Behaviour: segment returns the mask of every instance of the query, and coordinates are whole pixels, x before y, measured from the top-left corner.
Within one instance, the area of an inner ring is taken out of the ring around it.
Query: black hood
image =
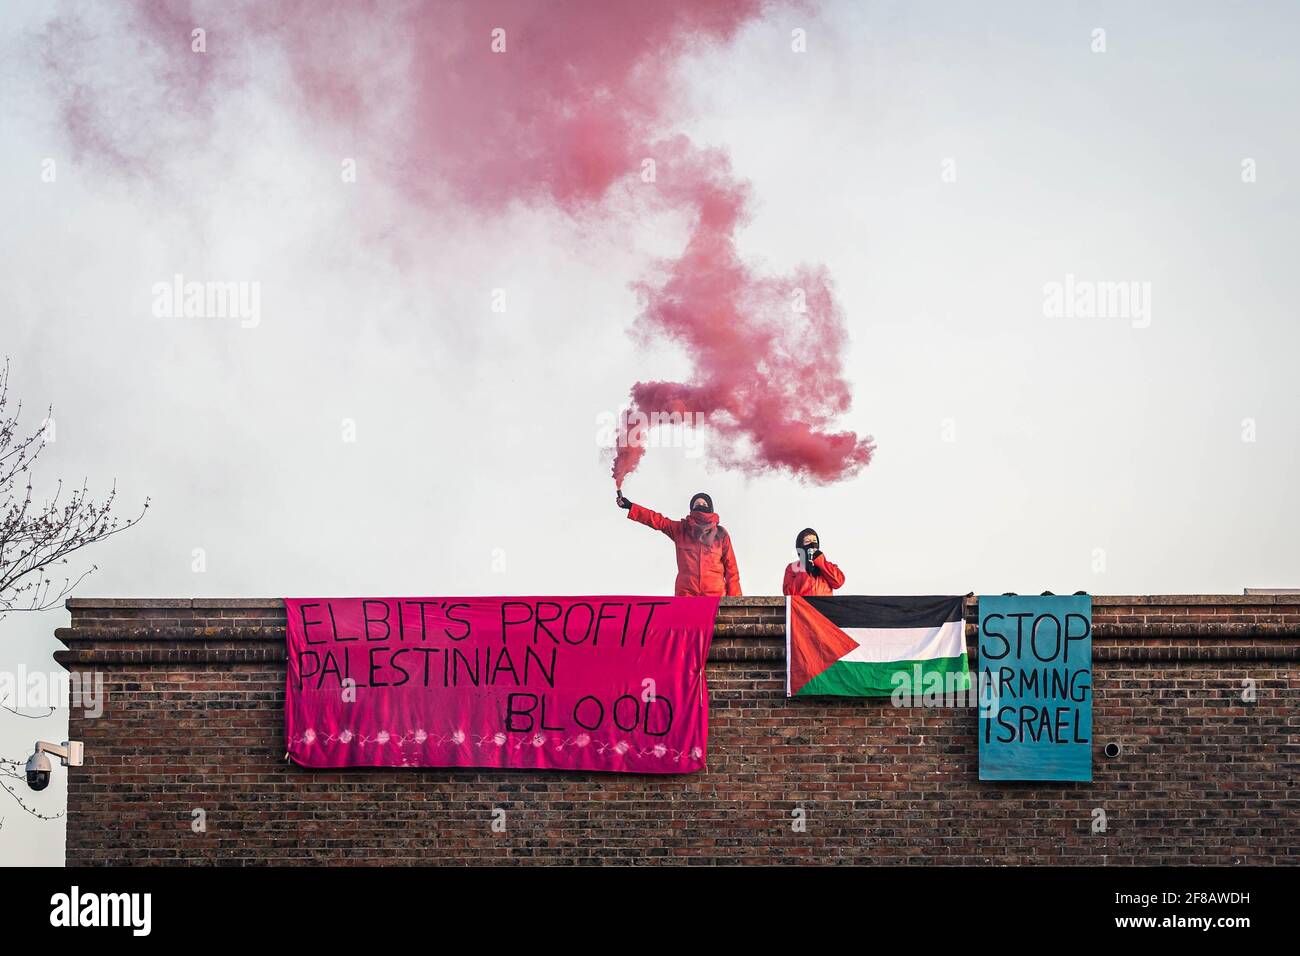
[[[795,549],[803,549],[802,541],[806,535],[811,534],[817,538],[817,543],[816,547],[820,549],[820,537],[814,528],[805,528],[796,535]]]
[[[703,492],[695,494],[689,499],[688,510],[694,510],[693,506],[696,499],[703,498],[707,503],[707,507],[706,511],[709,513],[714,513],[714,506],[711,496]]]

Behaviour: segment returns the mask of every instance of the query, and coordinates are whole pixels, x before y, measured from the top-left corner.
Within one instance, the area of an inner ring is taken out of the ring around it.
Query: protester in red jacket
[[[710,496],[703,492],[692,497],[689,515],[679,520],[671,520],[656,512],[633,503],[619,494],[616,500],[620,507],[628,510],[630,519],[662,532],[675,542],[678,570],[674,591],[675,595],[742,595],[736,560],[729,535],[719,523]]]
[[[796,550],[800,558],[786,567],[783,585],[783,595],[829,595],[844,584],[845,576],[836,565],[830,562],[820,550],[819,536],[814,529],[806,528],[796,537]]]

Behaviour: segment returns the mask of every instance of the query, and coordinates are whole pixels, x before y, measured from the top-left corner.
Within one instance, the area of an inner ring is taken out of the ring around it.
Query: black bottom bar
[[[580,930],[585,938],[603,923],[653,939],[659,932],[701,921],[740,939],[752,931],[814,934],[824,946],[826,933],[851,937],[859,929],[871,937],[853,944],[959,945],[1008,940],[1033,947],[1050,939],[1073,942],[1098,937],[1204,938],[1230,946],[1243,933],[1294,926],[1296,870],[1288,868],[732,868],[730,867],[559,868],[109,869],[8,869],[0,904],[17,946],[33,935],[94,937],[132,944],[147,939],[204,943],[319,942],[337,945],[352,939],[373,944],[427,931],[429,944],[450,943],[448,929],[460,938],[474,925],[490,925],[493,946],[512,935],[535,942]],[[116,919],[118,926],[51,925],[72,922],[74,886],[78,921]],[[145,925],[144,896],[148,894],[148,936],[136,935]]]

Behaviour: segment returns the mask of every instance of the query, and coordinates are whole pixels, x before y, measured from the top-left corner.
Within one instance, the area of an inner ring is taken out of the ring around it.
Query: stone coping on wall
[[[1300,605],[1300,592],[1274,594],[1175,594],[1153,595],[1092,595],[1094,606],[1135,605],[1196,605],[1200,606],[1259,605]],[[283,598],[198,598],[104,598],[82,597],[66,599],[65,606],[70,610],[102,608],[136,609],[149,608],[204,608],[283,609]],[[760,595],[720,598],[723,607],[763,607],[784,606],[785,597]],[[971,596],[968,603],[977,606],[977,597]],[[473,597],[473,595],[454,595],[458,597]]]
[[[285,620],[281,598],[71,598],[65,603],[72,615],[72,626],[55,629],[56,637],[68,648],[53,655],[59,663],[71,668],[143,663],[178,666],[199,663],[245,663],[283,661]],[[1098,660],[1161,661],[1196,660],[1300,660],[1300,594],[1230,595],[1177,594],[1173,595],[1094,595],[1094,657]],[[709,657],[710,661],[784,661],[784,598],[777,596],[723,597]],[[966,601],[967,637],[972,663],[976,658],[978,600],[972,596]]]

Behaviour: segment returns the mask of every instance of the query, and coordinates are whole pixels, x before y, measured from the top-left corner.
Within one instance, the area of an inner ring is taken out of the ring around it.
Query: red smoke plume
[[[637,330],[679,342],[693,361],[688,383],[638,382],[632,389],[632,413],[703,413],[720,444],[713,451],[719,462],[751,473],[777,468],[820,483],[850,476],[870,461],[871,440],[829,428],[851,402],[841,363],[845,324],[823,269],[805,269],[785,278],[759,275],[739,258],[734,235],[749,211],[748,187],[735,177],[724,154],[698,148],[669,130],[680,100],[673,72],[682,55],[727,40],[777,0],[683,0],[672,4],[638,0],[479,0],[471,3],[316,0],[189,2],[182,0],[136,0],[113,36],[100,22],[89,28],[69,13],[48,28],[45,55],[74,145],[134,172],[153,172],[162,157],[178,155],[228,94],[271,75],[266,58],[280,57],[294,85],[281,107],[346,131],[366,159],[410,194],[417,208],[433,209],[440,183],[473,208],[490,209],[515,201],[547,201],[572,214],[596,207],[615,184],[636,176],[645,157],[656,161],[657,201],[689,214],[692,224],[686,250],[637,287],[643,306]],[[613,464],[617,482],[635,468],[644,450],[636,426]],[[141,73],[107,85],[105,57],[126,56],[118,67]],[[191,30],[206,30],[207,53],[192,52]],[[143,112],[151,117],[148,126],[122,120]]]
[[[691,383],[639,382],[632,387],[632,405],[625,414],[612,470],[618,487],[644,455],[645,423],[658,415],[705,415],[720,444],[712,453],[723,464],[752,474],[777,468],[822,484],[850,476],[871,461],[871,439],[827,429],[834,417],[848,410],[851,398],[840,360],[847,333],[824,269],[804,269],[786,278],[759,276],[738,257],[734,235],[746,216],[748,189],[733,176],[725,156],[693,148],[681,138],[670,149],[671,180],[661,186],[669,203],[693,210],[694,224],[683,255],[662,265],[662,279],[637,284],[645,308],[638,320],[644,331],[680,341],[694,366]]]

